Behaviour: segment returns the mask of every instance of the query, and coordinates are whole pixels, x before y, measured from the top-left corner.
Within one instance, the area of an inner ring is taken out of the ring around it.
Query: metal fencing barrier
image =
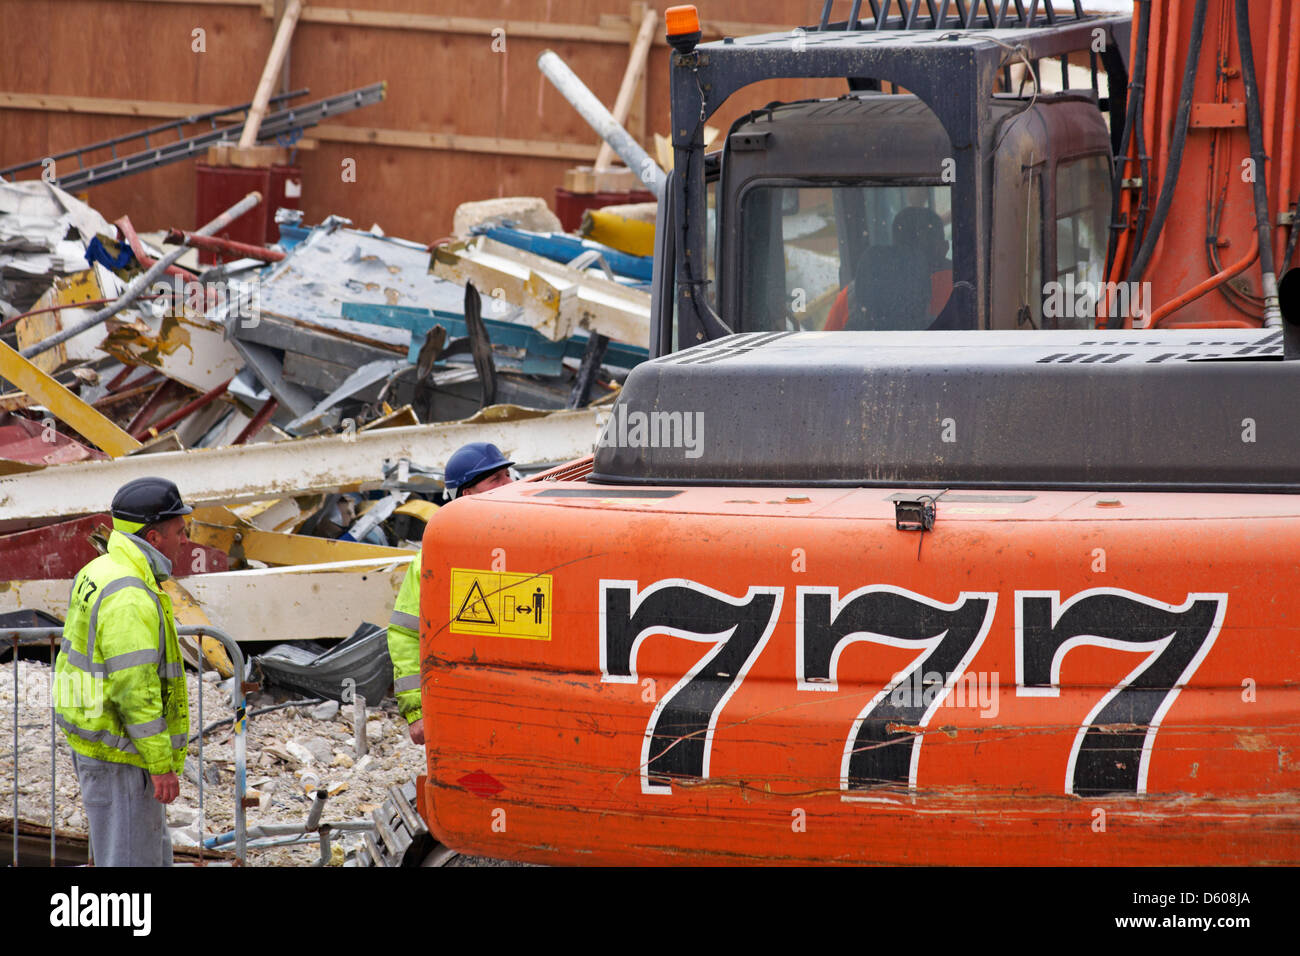
[[[12,641],[14,670],[13,755],[13,866],[19,866],[19,704],[21,693],[19,681],[18,652],[21,644],[49,640],[50,655],[50,865],[54,867],[56,859],[56,831],[57,787],[56,754],[57,736],[54,719],[54,666],[63,627],[0,629],[0,641]],[[235,803],[234,847],[238,865],[245,865],[247,848],[246,799],[246,732],[247,710],[246,705],[247,675],[244,654],[235,640],[219,628],[205,625],[178,627],[177,634],[183,636],[210,637],[221,643],[229,655],[234,668],[231,702],[234,713]],[[198,643],[199,678],[198,711],[199,849],[200,863],[207,840],[203,836],[204,812],[204,746],[203,693],[204,656],[201,639]]]

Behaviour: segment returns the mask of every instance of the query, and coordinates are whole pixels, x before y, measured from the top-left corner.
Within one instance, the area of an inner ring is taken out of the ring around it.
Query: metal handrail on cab
[[[56,858],[56,735],[54,719],[54,667],[58,642],[63,632],[62,626],[0,629],[0,640],[12,641],[14,670],[13,739],[13,802],[12,865],[19,866],[19,815],[18,800],[19,744],[18,728],[20,689],[18,667],[18,650],[21,644],[48,640],[50,647],[50,712],[51,775],[50,786],[50,865],[54,867]],[[178,636],[210,637],[220,642],[230,656],[235,676],[232,680],[231,702],[234,713],[235,791],[235,849],[237,865],[245,865],[247,845],[246,806],[246,725],[247,717],[246,694],[246,663],[238,643],[221,629],[209,625],[177,627]],[[199,679],[198,708],[199,849],[200,862],[204,851],[203,828],[204,767],[203,762],[203,693],[204,656],[200,646],[198,672]]]

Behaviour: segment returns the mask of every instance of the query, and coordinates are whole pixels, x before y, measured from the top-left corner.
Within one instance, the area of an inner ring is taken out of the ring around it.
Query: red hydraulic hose
[[[1214,323],[1202,326],[1195,323],[1163,324],[1164,318],[1193,301],[1216,288],[1248,267],[1258,258],[1259,250],[1258,234],[1256,235],[1249,253],[1236,263],[1222,270],[1158,308],[1150,317],[1150,327],[1179,328],[1214,327]],[[1242,323],[1231,327],[1257,328],[1259,325],[1238,320],[1223,320]]]

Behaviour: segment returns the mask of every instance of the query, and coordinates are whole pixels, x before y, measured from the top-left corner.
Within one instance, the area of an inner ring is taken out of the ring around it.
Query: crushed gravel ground
[[[423,750],[410,742],[407,727],[391,698],[367,710],[368,755],[357,759],[353,753],[352,704],[286,708],[247,721],[247,783],[250,797],[258,797],[260,805],[247,811],[247,825],[304,823],[312,800],[304,791],[304,778],[313,773],[331,793],[321,822],[365,820],[387,797],[388,786],[405,784],[424,770]],[[18,661],[19,770],[17,788],[20,820],[46,824],[50,816],[50,665],[36,661]],[[209,733],[203,742],[207,781],[204,786],[202,832],[207,838],[234,830],[234,745],[228,725]],[[87,827],[68,745],[61,730],[55,737],[56,799],[55,819],[58,830],[85,835]],[[193,741],[179,798],[167,808],[174,847],[197,846],[199,834],[198,742]],[[0,664],[0,818],[12,815],[13,784],[14,663]],[[315,843],[249,850],[250,866],[309,866],[319,863],[319,845]],[[228,685],[203,681],[203,722],[208,725],[232,714]],[[359,834],[335,833],[333,865],[342,865],[344,855],[359,842]],[[197,675],[188,671],[191,735],[199,729]],[[249,712],[292,698],[255,692],[249,699]],[[461,857],[453,865],[502,865],[497,861]]]

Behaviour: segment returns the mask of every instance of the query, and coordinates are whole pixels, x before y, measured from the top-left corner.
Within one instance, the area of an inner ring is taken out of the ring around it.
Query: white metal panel
[[[240,642],[306,640],[349,636],[362,621],[385,625],[411,558],[400,557],[273,569],[235,571],[189,576],[179,582],[210,621]],[[23,609],[44,611],[62,619],[66,617],[71,581],[61,580],[14,581],[0,588],[0,614]]]

